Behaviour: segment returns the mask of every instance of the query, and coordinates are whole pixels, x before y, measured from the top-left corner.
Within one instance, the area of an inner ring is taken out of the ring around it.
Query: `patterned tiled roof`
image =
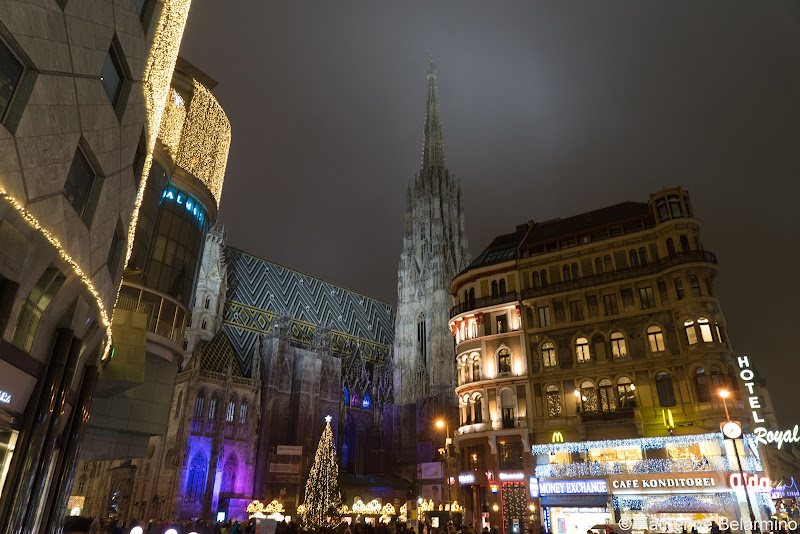
[[[194,357],[200,357],[200,369],[221,373],[226,373],[230,363],[232,376],[244,376],[239,361],[236,357],[234,349],[228,336],[224,330],[220,330],[210,341],[201,340],[194,351]]]

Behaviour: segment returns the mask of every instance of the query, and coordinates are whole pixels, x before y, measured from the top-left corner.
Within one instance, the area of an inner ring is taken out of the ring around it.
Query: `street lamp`
[[[722,434],[725,438],[731,440],[738,466],[742,487],[744,491],[751,521],[751,532],[754,530],[752,526],[755,522],[755,516],[749,494],[747,484],[743,470],[740,456],[738,452],[737,439],[743,439],[743,434],[741,425],[737,422],[732,421],[729,419],[721,425]],[[720,395],[724,400],[726,396]]]
[[[451,496],[452,497],[451,493],[449,475],[449,466],[450,452],[449,448],[450,442],[449,429],[449,425],[447,421],[443,419],[440,419],[435,422],[435,426],[440,429],[444,428],[445,430],[445,481],[447,488],[447,501],[452,502]]]
[[[578,388],[577,387],[574,391],[574,395],[576,400],[576,412],[580,412],[580,408],[579,401],[581,394]]]
[[[728,421],[730,421],[729,413],[728,410],[726,400],[730,395],[729,391],[725,389],[721,389],[717,391],[720,398],[721,397],[723,401],[724,409],[725,407],[726,419]]]

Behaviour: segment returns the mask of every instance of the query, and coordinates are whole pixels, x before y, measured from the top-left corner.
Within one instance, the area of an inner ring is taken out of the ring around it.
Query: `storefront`
[[[610,498],[608,483],[605,478],[580,479],[547,479],[543,478],[538,480],[538,488],[543,523],[546,529],[554,534],[583,534],[596,525],[612,523],[613,515],[610,505]]]
[[[2,492],[14,452],[22,418],[29,399],[36,385],[37,379],[30,374],[13,365],[0,357],[0,492]]]

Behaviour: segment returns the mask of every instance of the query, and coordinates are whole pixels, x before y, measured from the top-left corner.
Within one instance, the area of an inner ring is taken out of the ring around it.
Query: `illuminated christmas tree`
[[[307,480],[305,489],[304,502],[298,511],[302,510],[301,517],[305,524],[314,528],[318,528],[325,524],[328,517],[336,517],[341,498],[338,482],[338,469],[335,444],[331,424],[331,416],[326,416],[326,425],[319,442],[314,461]]]

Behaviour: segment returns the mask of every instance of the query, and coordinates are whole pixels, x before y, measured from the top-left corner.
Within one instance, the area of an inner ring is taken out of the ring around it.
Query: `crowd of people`
[[[209,521],[196,521],[188,520],[177,522],[152,520],[142,523],[133,518],[129,523],[116,519],[111,519],[104,521],[98,518],[82,517],[69,517],[65,524],[64,534],[136,534],[140,532],[136,527],[141,528],[141,534],[164,534],[172,529],[177,534],[254,534],[256,531],[254,519],[249,521],[241,522],[237,520],[231,520],[223,522]]]

